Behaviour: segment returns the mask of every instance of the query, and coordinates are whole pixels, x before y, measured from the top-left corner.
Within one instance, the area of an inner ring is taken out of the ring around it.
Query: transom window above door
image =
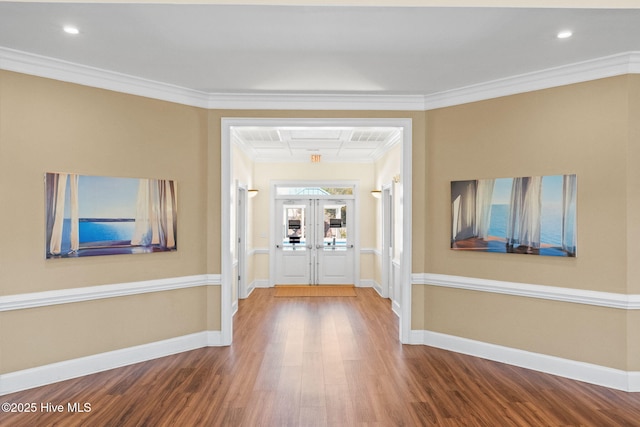
[[[309,195],[313,196],[354,195],[353,186],[346,186],[342,187],[338,186],[323,187],[317,186],[302,187],[292,186],[278,186],[276,194],[279,196],[304,196]]]

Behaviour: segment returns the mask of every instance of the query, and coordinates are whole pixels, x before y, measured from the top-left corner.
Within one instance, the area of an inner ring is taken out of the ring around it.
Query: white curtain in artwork
[[[70,211],[71,216],[70,233],[70,252],[77,252],[79,248],[79,203],[78,192],[79,174],[69,174],[70,190]]]
[[[151,180],[150,197],[151,195],[151,213],[152,235],[153,235],[152,244],[158,245],[161,247],[166,247],[166,241],[165,237],[166,233],[166,222],[164,219],[166,216],[164,212],[166,207],[165,202],[164,181]]]
[[[484,239],[488,238],[491,215],[491,204],[495,181],[494,179],[482,179],[477,181],[476,200],[476,229],[474,234],[479,238]]]
[[[67,174],[61,173],[59,174],[55,174],[53,179],[54,183],[54,194],[52,194],[52,198],[49,202],[52,208],[53,220],[51,227],[51,235],[49,245],[49,253],[55,255],[59,255],[61,252],[63,234],[64,216],[64,212],[66,193]]]
[[[455,192],[455,198],[452,202],[453,227],[452,229],[453,233],[452,238],[455,241],[462,240],[473,237],[475,230],[476,216],[476,209],[475,205],[476,199],[476,181],[463,181],[455,182],[455,187],[452,187],[452,192]]]
[[[56,213],[58,191],[58,187],[60,179],[59,174],[47,173],[45,176],[46,204],[46,250],[47,254],[51,254],[51,242],[53,238]]]
[[[576,205],[577,183],[577,177],[574,173],[573,175],[563,175],[563,197],[562,220],[562,248],[570,255],[575,255],[576,251]]]
[[[460,226],[461,222],[461,212],[460,208],[461,202],[461,195],[458,195],[454,200],[452,204],[452,239],[455,240],[461,230]]]
[[[175,215],[177,211],[177,205],[175,187],[174,181],[165,180],[163,181],[164,189],[164,198],[162,211],[164,212],[163,220],[165,231],[165,244],[167,248],[172,248],[176,247],[176,236],[175,234],[177,226],[177,218]]]
[[[542,187],[542,177],[522,177],[513,179],[510,208],[507,226],[507,245],[516,246],[522,245],[534,248],[540,248],[540,234],[542,205],[541,201]]]
[[[69,181],[70,225],[69,234],[70,248],[70,252],[76,252],[79,248],[79,226],[78,189],[79,175],[75,174],[57,173],[49,173],[47,177],[47,228],[48,252],[53,255],[60,255],[62,251],[62,245],[64,229],[67,181]]]
[[[175,230],[177,225],[176,210],[176,199],[175,186],[173,181],[149,179],[141,179],[138,188],[137,208],[134,234],[131,241],[131,245],[148,246],[155,245],[165,248],[174,248],[176,244]]]
[[[152,241],[152,237],[150,213],[150,199],[149,195],[150,183],[150,179],[139,179],[134,233],[131,242],[132,245],[141,246],[150,246]]]

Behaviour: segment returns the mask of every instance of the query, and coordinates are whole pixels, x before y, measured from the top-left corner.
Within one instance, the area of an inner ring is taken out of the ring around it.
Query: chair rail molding
[[[541,299],[580,304],[584,304],[619,309],[640,310],[640,294],[625,294],[559,287],[543,285],[501,281],[467,277],[427,273],[412,274],[412,283],[418,285],[435,286],[494,293]]]
[[[154,292],[159,292],[203,286],[221,286],[221,279],[219,274],[196,275],[116,284],[103,285],[47,291],[0,296],[0,312],[7,311],[41,307],[46,306],[110,298]]]

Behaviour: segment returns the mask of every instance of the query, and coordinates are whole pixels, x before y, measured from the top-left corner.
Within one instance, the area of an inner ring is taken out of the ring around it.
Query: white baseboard
[[[392,311],[399,317],[401,317],[401,308],[399,302],[397,301],[392,300]]]
[[[373,279],[360,279],[359,284],[357,284],[357,287],[366,288],[376,288],[376,281]]]
[[[633,372],[627,372],[628,380],[628,391],[633,392],[639,392],[640,390],[640,372],[636,371],[631,371]]]
[[[269,288],[269,280],[267,279],[257,279],[259,280],[254,280],[254,282],[252,282],[253,287],[256,288]]]
[[[246,294],[243,298],[245,299],[249,297],[256,288],[255,281],[253,283],[252,281],[248,288]]]
[[[220,331],[205,331],[201,332],[151,343],[55,363],[0,375],[0,395],[3,395],[104,371],[137,363],[209,346],[222,346],[222,337]]]
[[[374,289],[379,295],[380,297],[384,298],[388,298],[388,297],[384,295],[382,287],[383,286],[376,281],[377,280],[371,279],[364,279],[366,280],[361,280],[361,287],[370,287]],[[398,306],[393,310],[399,310],[399,306]],[[399,311],[394,311],[398,316]]]
[[[236,300],[232,302],[232,316],[236,314],[237,313],[239,304],[238,305],[238,300]]]
[[[421,344],[469,355],[512,365],[571,379],[629,392],[640,392],[640,372],[620,370],[593,364],[556,357],[487,343],[435,332],[427,331],[412,330],[410,336],[410,344]]]

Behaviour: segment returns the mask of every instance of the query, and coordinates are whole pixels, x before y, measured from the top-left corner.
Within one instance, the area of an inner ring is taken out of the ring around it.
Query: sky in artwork
[[[561,203],[562,199],[563,179],[563,175],[554,175],[552,176],[544,176],[542,179],[542,201],[543,205],[548,204],[553,205]],[[498,205],[510,203],[510,198],[513,180],[513,178],[500,178],[495,180],[492,200],[492,204]]]
[[[78,201],[79,218],[111,218],[109,219],[135,218],[139,179],[133,178],[109,177],[80,175],[78,183]],[[67,183],[65,210],[65,217],[70,218],[70,194],[69,183]]]

